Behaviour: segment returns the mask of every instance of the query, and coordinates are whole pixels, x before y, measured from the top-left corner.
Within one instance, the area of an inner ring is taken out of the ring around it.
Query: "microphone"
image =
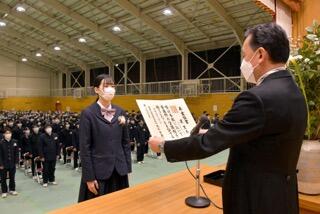
[[[191,131],[190,135],[193,136],[198,134],[201,127],[208,121],[208,117],[204,115],[202,115],[199,119],[199,120],[197,124]]]

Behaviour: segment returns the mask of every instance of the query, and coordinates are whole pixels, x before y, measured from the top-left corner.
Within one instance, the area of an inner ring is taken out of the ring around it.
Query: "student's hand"
[[[97,191],[99,188],[97,180],[93,180],[95,181],[91,181],[87,182],[87,186],[90,192],[91,192],[96,195],[98,195],[98,191]]]
[[[0,166],[0,170],[3,170],[4,168],[4,166]]]

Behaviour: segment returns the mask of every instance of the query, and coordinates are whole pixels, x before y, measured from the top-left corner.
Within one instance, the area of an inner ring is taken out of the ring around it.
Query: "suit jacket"
[[[102,116],[100,106],[96,103],[94,103],[81,113],[79,134],[80,146],[80,153],[82,168],[82,182],[92,181],[97,179],[102,180],[108,179],[112,174],[113,170],[116,169],[119,174],[123,176],[131,172],[132,171],[131,160],[131,152],[127,127],[126,125],[123,126],[119,124],[118,119],[119,116],[124,116],[125,112],[120,107],[113,105],[112,106],[116,111],[111,123]]]
[[[41,158],[45,158],[45,161],[52,161],[56,160],[58,155],[59,155],[59,138],[57,134],[53,133],[50,135],[46,134],[48,133],[44,133],[40,135],[39,155]]]
[[[2,166],[5,168],[3,169],[8,169],[15,168],[16,163],[18,163],[18,148],[17,141],[14,139],[13,139],[8,142],[7,140],[3,139],[1,140],[0,141],[0,166]]]
[[[230,110],[222,120],[218,122],[214,128],[209,129],[206,134],[178,140],[166,142],[164,148],[166,156],[169,162],[200,159],[207,157],[229,148],[230,150],[223,187],[223,205],[225,214],[299,214],[296,172],[296,167],[306,127],[307,116],[306,103],[300,91],[289,72],[285,70],[271,74],[259,85],[239,94]]]

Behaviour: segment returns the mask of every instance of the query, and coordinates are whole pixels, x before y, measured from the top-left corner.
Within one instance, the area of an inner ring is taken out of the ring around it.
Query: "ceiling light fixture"
[[[36,57],[42,57],[42,54],[39,52],[37,52],[36,55]]]
[[[86,43],[87,42],[86,38],[82,37],[81,37],[77,40],[81,43]]]
[[[121,28],[117,25],[116,25],[111,29],[115,32],[120,32],[121,30]]]
[[[173,13],[171,9],[167,8],[163,10],[162,13],[167,16],[169,16],[173,15]]]
[[[54,45],[54,50],[59,51],[62,49],[60,47],[56,45],[55,47]]]
[[[16,7],[16,11],[21,12],[25,12],[26,11],[26,7],[22,4],[18,4]]]
[[[24,57],[20,60],[23,62],[27,62],[28,60],[28,59]]]
[[[0,27],[5,27],[7,25],[5,21],[0,19]]]

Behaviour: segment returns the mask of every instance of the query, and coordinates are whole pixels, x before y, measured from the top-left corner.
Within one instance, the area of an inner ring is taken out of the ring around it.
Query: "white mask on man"
[[[251,61],[256,54],[258,52],[256,51],[249,61],[247,61],[243,58],[240,68],[241,72],[246,80],[247,82],[251,83],[256,84],[257,82],[254,75],[254,71],[255,67],[257,67],[258,66],[253,67],[251,63]]]

